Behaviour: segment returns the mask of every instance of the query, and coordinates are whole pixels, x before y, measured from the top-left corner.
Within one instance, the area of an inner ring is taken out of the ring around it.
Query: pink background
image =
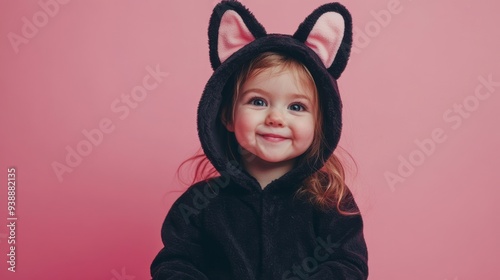
[[[215,1],[206,0],[144,1],[76,1],[51,6],[53,16],[46,16],[37,1],[0,1],[0,182],[0,279],[149,279],[149,265],[161,247],[160,226],[171,204],[181,193],[166,193],[183,188],[173,176],[180,162],[195,152],[199,146],[196,130],[196,108],[202,90],[212,71],[209,65],[207,38],[208,21]],[[366,240],[369,248],[370,279],[450,279],[500,279],[500,218],[500,175],[500,134],[498,130],[500,97],[500,45],[498,12],[500,5],[494,1],[432,1],[390,0],[362,1],[344,0],[354,19],[355,33],[354,48],[349,65],[339,81],[344,103],[344,128],[340,145],[352,154],[358,165],[358,175],[351,173],[349,181],[364,216]],[[273,0],[242,0],[270,33],[293,33],[306,15],[325,1]],[[66,164],[67,147],[74,149],[86,139],[82,132],[98,129],[101,120],[108,118],[114,131],[104,133],[100,143],[59,180],[51,165],[55,162]],[[7,272],[7,167],[16,166],[17,186],[16,273]],[[121,95],[130,95],[148,73],[146,67],[157,67],[168,74],[126,115],[112,111],[111,104],[123,106]],[[42,26],[16,47],[10,41],[9,36],[23,36],[23,17]],[[490,76],[498,85],[490,87],[491,94],[478,100],[474,95],[476,88],[485,96],[489,91],[478,80]],[[392,188],[384,176],[389,172],[402,177]],[[412,160],[413,171],[397,170],[403,160]],[[460,116],[456,108],[464,102],[467,114]],[[415,141],[425,142],[427,148],[419,148]],[[435,129],[442,133],[430,140]]]

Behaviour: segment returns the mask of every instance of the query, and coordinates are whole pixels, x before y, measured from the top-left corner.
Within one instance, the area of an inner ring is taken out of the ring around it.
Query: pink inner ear
[[[221,18],[221,22],[219,27],[218,48],[218,53],[221,63],[225,61],[231,55],[247,44],[255,40],[254,36],[252,34],[244,23],[241,17],[236,12],[232,10],[227,10]]]
[[[315,51],[327,68],[331,66],[337,53],[343,38],[345,26],[343,17],[339,14],[335,12],[327,12],[320,16],[310,33],[305,43],[308,46]]]

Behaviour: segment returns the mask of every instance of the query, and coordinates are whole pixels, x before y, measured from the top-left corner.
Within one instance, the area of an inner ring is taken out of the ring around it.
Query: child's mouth
[[[260,136],[266,140],[272,142],[280,142],[288,139],[279,135],[269,134],[261,134]]]

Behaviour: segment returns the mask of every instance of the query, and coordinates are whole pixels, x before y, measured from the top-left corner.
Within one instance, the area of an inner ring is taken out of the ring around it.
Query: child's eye
[[[295,103],[289,106],[290,110],[297,111],[305,111],[307,110],[306,106],[300,103]]]
[[[261,98],[256,97],[252,98],[249,102],[251,104],[257,106],[265,106],[267,105],[265,101]]]

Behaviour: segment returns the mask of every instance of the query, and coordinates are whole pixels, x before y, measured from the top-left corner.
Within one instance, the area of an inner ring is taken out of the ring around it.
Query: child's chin
[[[284,164],[289,163],[294,161],[294,159],[292,159],[286,158],[281,155],[276,155],[278,156],[270,156],[262,157],[258,157],[261,161],[266,163],[269,164],[273,164],[277,165],[280,164]]]

